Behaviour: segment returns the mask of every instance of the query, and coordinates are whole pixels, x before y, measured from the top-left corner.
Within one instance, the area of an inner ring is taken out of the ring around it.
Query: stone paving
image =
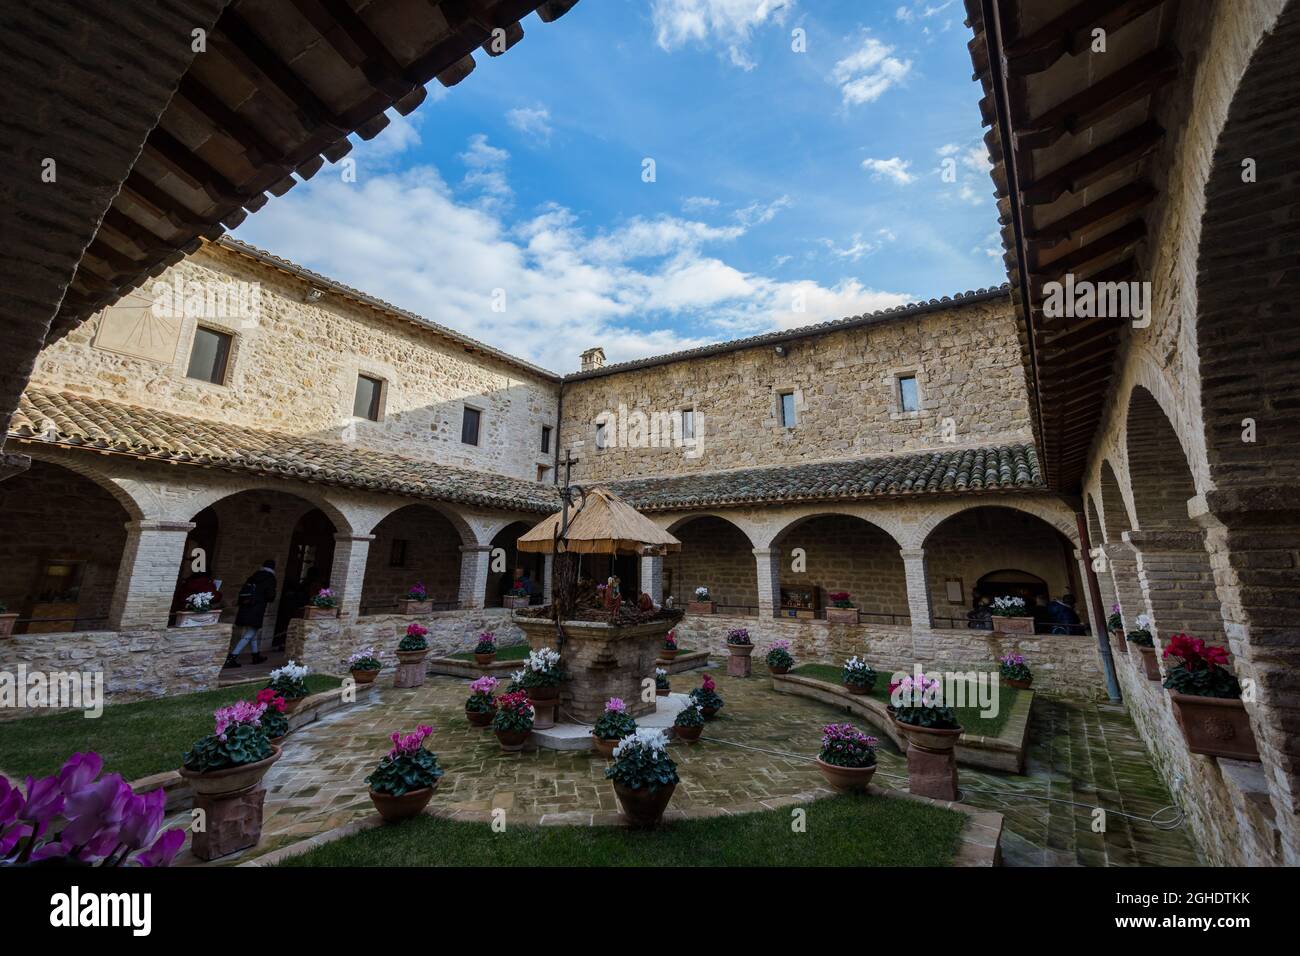
[[[447,772],[434,799],[441,808],[479,811],[501,808],[508,813],[614,813],[618,809],[611,785],[602,776],[607,763],[592,752],[529,750],[514,755],[502,752],[490,730],[471,728],[462,711],[466,681],[432,676],[423,688],[399,690],[383,685],[375,701],[339,711],[294,734],[264,783],[268,790],[263,838],[257,849],[218,862],[240,862],[373,813],[363,780],[389,746],[388,733],[426,723],[436,728],[430,744]],[[1147,817],[1170,801],[1123,709],[1038,698],[1034,706],[1027,776],[961,770],[965,802],[1005,814],[1004,859],[1008,865],[1195,865],[1199,858],[1185,831],[1164,832],[1148,823],[1109,814],[1105,834],[1091,831],[1093,805]],[[824,723],[845,718],[831,706],[775,693],[760,663],[751,679],[729,678],[717,667],[710,671],[727,703],[699,745],[673,744],[672,753],[682,779],[673,800],[675,808],[750,804],[825,788],[813,762]],[[886,740],[881,743],[878,783],[905,789],[905,758]],[[1083,808],[986,792],[994,790],[1047,795],[1089,805]],[[674,677],[674,690],[685,691],[699,683],[696,673]]]

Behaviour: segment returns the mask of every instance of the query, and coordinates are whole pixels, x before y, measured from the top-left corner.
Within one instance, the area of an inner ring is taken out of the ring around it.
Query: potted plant
[[[1221,647],[1208,645],[1202,640],[1180,633],[1171,637],[1162,654],[1168,663],[1164,686],[1169,690],[1175,716],[1192,753],[1249,761],[1261,761],[1241,695],[1240,683],[1230,668],[1227,650]]]
[[[678,712],[674,720],[674,736],[689,743],[697,742],[701,736],[705,721],[702,709],[698,704],[692,702]]]
[[[369,787],[369,795],[384,822],[393,823],[418,815],[429,803],[445,771],[439,767],[437,756],[423,746],[423,741],[433,733],[433,727],[421,725],[412,733],[403,735],[396,731],[389,736],[394,745],[365,780]]]
[[[823,730],[821,749],[816,759],[818,769],[831,787],[838,792],[862,791],[866,789],[876,769],[876,747],[878,739],[864,733],[849,723],[826,725]]]
[[[658,655],[659,660],[666,661],[671,661],[677,656],[679,649],[675,637],[675,631],[669,631],[666,635],[664,639],[663,645]]]
[[[790,652],[791,642],[785,639],[779,639],[774,641],[766,656],[765,661],[771,673],[776,674],[786,674],[794,664],[794,659]]]
[[[1112,611],[1107,620],[1107,627],[1113,637],[1115,638],[1118,648],[1122,650],[1125,644],[1125,636],[1120,604],[1116,603],[1112,607]]]
[[[423,583],[418,581],[409,588],[405,597],[399,600],[399,613],[405,615],[423,615],[431,612],[432,604],[426,588]]]
[[[1148,679],[1159,681],[1162,677],[1154,646],[1154,638],[1150,630],[1150,618],[1145,614],[1139,614],[1135,620],[1136,627],[1126,633],[1126,639],[1130,648],[1136,649],[1138,668]]]
[[[693,689],[689,695],[691,701],[700,706],[704,717],[711,720],[724,705],[724,701],[716,691],[716,682],[707,674],[703,674],[701,687]]]
[[[877,674],[872,667],[855,655],[843,665],[842,674],[842,682],[847,690],[853,695],[867,695],[873,688],[877,678]]]
[[[308,668],[304,665],[298,665],[292,659],[284,665],[270,672],[267,688],[273,690],[284,698],[286,706],[284,713],[290,714],[297,710],[301,703],[310,694],[304,678],[308,675]]]
[[[525,663],[522,686],[535,706],[541,704],[553,704],[559,698],[560,684],[564,679],[559,652],[548,647],[531,651]]]
[[[701,586],[694,589],[694,600],[687,603],[687,612],[695,614],[715,614],[715,604],[711,597],[708,586]]]
[[[534,725],[535,710],[526,692],[522,691],[505,694],[497,698],[497,709],[492,719],[492,726],[501,746],[504,751],[511,752],[521,751]]]
[[[477,727],[485,727],[491,724],[497,709],[497,704],[492,694],[498,684],[496,677],[482,676],[469,685],[471,693],[465,704],[466,717],[471,725]]]
[[[826,619],[828,623],[847,624],[858,624],[858,613],[855,605],[851,602],[849,592],[830,592],[827,597],[830,603],[826,610]]]
[[[480,665],[487,665],[492,663],[495,659],[497,652],[494,633],[490,632],[481,632],[473,651],[476,663]]]
[[[427,639],[428,629],[416,622],[412,622],[407,625],[405,633],[399,642],[396,654],[400,663],[394,682],[394,687],[405,688],[421,686],[425,679],[425,667],[423,662],[429,651],[429,645]]]
[[[1010,652],[999,659],[1001,678],[1006,685],[1019,689],[1028,689],[1032,682],[1032,674],[1022,655]]]
[[[1025,601],[1020,597],[994,597],[990,610],[994,634],[1034,634],[1035,622],[1032,615],[1027,615]]]
[[[728,631],[726,635],[726,645],[731,655],[748,657],[752,654],[754,646],[746,628],[735,628]]]
[[[7,638],[12,636],[15,624],[18,617],[18,613],[9,613],[7,605],[4,601],[0,600],[0,639]]]
[[[502,607],[509,609],[514,609],[528,607],[530,603],[530,596],[527,588],[521,586],[512,588],[509,593],[502,598]]]
[[[360,648],[352,653],[347,660],[347,665],[349,672],[357,685],[363,685],[372,683],[380,672],[383,666],[375,651],[373,646]]]
[[[659,822],[679,780],[675,764],[669,757],[667,751],[667,739],[661,730],[653,728],[640,728],[635,733],[619,742],[613,753],[614,762],[605,772],[605,777],[612,780],[617,798],[629,822],[636,827],[653,827]]]
[[[895,724],[908,739],[910,744],[931,752],[945,752],[953,750],[963,730],[950,706],[943,705],[942,687],[939,681],[921,675],[915,677],[909,675],[904,677],[894,690]]]
[[[199,592],[187,596],[185,603],[185,609],[174,613],[176,627],[192,627],[213,625],[219,623],[220,611],[213,606],[215,598],[214,592]]]
[[[166,792],[162,787],[139,795],[117,774],[98,779],[104,763],[98,753],[74,753],[56,774],[37,779],[27,777],[25,793],[0,775],[0,867],[33,865],[78,867],[169,866],[181,849],[185,838],[184,828],[174,827],[158,833],[165,816]]]
[[[669,678],[666,670],[662,668],[656,668],[654,673],[656,689],[656,696],[660,697],[669,696],[671,692]]]
[[[184,755],[180,775],[186,779],[194,793],[218,802],[239,797],[256,786],[281,754],[280,748],[270,743],[261,725],[265,705],[242,700],[216,710],[214,732],[198,740]],[[260,835],[260,805],[256,831]]]
[[[265,688],[257,692],[256,704],[262,706],[261,727],[264,733],[273,745],[280,745],[289,732],[286,700],[273,688]]]
[[[620,740],[634,733],[637,728],[635,721],[626,711],[626,703],[620,698],[612,697],[606,703],[604,712],[593,727],[592,734],[593,745],[598,752],[607,759],[612,757],[614,749]]]
[[[314,595],[304,609],[304,619],[337,618],[339,614],[339,609],[337,593],[331,588],[323,588]]]

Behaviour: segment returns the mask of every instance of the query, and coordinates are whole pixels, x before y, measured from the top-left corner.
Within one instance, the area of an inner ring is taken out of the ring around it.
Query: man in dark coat
[[[1048,618],[1052,626],[1051,633],[1056,634],[1072,634],[1081,633],[1081,620],[1075,609],[1075,598],[1073,594],[1067,593],[1048,605]]]
[[[246,645],[251,647],[253,664],[261,663],[268,658],[259,654],[259,638],[268,605],[276,600],[275,559],[267,558],[262,567],[247,579],[240,591],[237,600],[238,606],[234,624],[236,634],[243,633],[227,657],[225,667],[240,667],[237,658]]]

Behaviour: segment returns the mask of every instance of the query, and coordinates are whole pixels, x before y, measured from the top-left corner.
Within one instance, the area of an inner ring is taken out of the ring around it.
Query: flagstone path
[[[462,711],[467,681],[435,676],[419,689],[393,689],[390,676],[373,701],[341,710],[293,734],[264,782],[268,791],[262,843],[253,850],[218,862],[226,865],[274,850],[373,813],[363,780],[389,746],[388,734],[424,723],[436,728],[430,743],[446,772],[434,799],[442,808],[480,811],[499,808],[522,814],[572,814],[578,820],[618,812],[611,785],[602,777],[608,762],[591,752],[528,751],[506,755],[490,731],[470,727]],[[1003,853],[1007,865],[1198,865],[1199,856],[1185,829],[1163,831],[1145,820],[1172,801],[1152,766],[1123,708],[1037,697],[1031,720],[1031,747],[1024,776],[960,770],[964,802],[1005,814]],[[711,671],[727,704],[698,745],[674,744],[671,751],[682,779],[672,801],[676,809],[752,804],[825,788],[811,758],[818,749],[822,725],[845,717],[827,704],[774,693],[760,663],[752,678],[730,678],[718,667]],[[876,783],[905,789],[905,758],[887,741],[882,741]],[[699,683],[695,674],[674,677],[674,690],[684,691]],[[1093,832],[1093,807],[1107,809],[1104,833]],[[1027,799],[1028,795],[1049,796],[1061,802]]]

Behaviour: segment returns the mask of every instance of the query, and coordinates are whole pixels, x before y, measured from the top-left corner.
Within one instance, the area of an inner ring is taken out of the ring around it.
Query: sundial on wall
[[[138,290],[132,292],[104,311],[94,343],[97,348],[154,362],[169,363],[174,359],[180,331],[180,318],[167,315],[159,316],[152,310],[153,298]]]

